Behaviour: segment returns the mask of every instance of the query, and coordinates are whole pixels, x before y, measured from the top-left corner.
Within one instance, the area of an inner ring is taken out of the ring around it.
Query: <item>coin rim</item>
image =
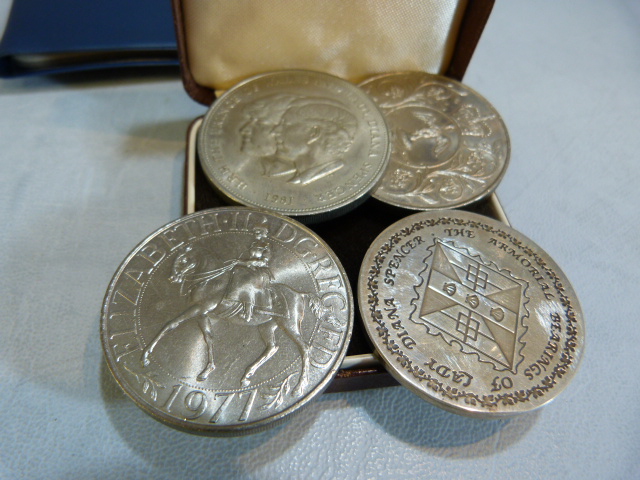
[[[347,212],[350,204],[366,199],[382,180],[388,165],[391,151],[391,145],[386,117],[376,103],[362,90],[356,85],[342,78],[323,72],[301,69],[289,69],[262,73],[243,80],[222,94],[211,106],[204,116],[197,138],[197,155],[203,170],[209,182],[216,190],[230,201],[239,205],[270,211],[297,218],[304,222],[313,221],[315,215],[321,216],[322,220],[333,218],[330,214],[335,212],[336,216]],[[288,75],[301,75],[326,78],[332,81],[336,81],[355,94],[359,96],[362,101],[369,104],[371,112],[378,115],[380,123],[380,132],[385,148],[381,155],[377,170],[370,181],[359,189],[357,193],[327,206],[290,209],[273,208],[248,198],[244,198],[231,191],[219,181],[214,173],[212,155],[208,153],[206,144],[205,134],[208,125],[226,100],[248,84],[269,77],[286,76]]]
[[[366,332],[378,356],[384,364],[387,371],[402,385],[423,399],[436,406],[453,413],[475,418],[492,419],[516,416],[536,410],[546,405],[556,398],[571,382],[580,367],[584,355],[586,332],[583,312],[577,295],[566,275],[550,255],[524,234],[501,222],[475,213],[465,211],[436,210],[418,212],[403,218],[386,228],[381,234],[377,236],[368,249],[364,257],[359,274],[357,286],[359,312]],[[533,406],[530,402],[525,405],[530,408],[517,410],[503,411],[494,411],[480,410],[472,405],[462,404],[454,404],[432,395],[428,389],[420,388],[420,384],[403,375],[403,370],[399,369],[393,361],[393,353],[380,349],[377,342],[375,332],[369,328],[373,321],[369,313],[367,281],[368,273],[380,247],[387,242],[389,234],[400,231],[410,223],[424,219],[455,218],[457,217],[488,224],[494,227],[517,234],[517,238],[539,254],[543,254],[548,265],[562,275],[562,284],[567,296],[571,297],[576,315],[576,320],[580,327],[580,342],[577,348],[577,353],[572,369],[567,371],[561,378],[562,383],[558,382],[542,402]]]
[[[378,189],[384,181],[385,177],[384,174],[379,182],[378,186],[372,190],[371,196],[384,203],[409,210],[416,211],[435,211],[445,209],[454,209],[466,206],[476,202],[488,196],[495,191],[502,180],[510,163],[511,153],[511,142],[508,130],[504,121],[501,115],[493,105],[487,99],[472,88],[461,82],[446,76],[417,71],[406,71],[400,72],[387,73],[370,77],[357,85],[370,95],[365,89],[366,84],[385,78],[409,75],[433,78],[442,82],[446,81],[452,83],[477,96],[480,100],[484,101],[489,108],[494,111],[503,129],[506,139],[506,157],[500,173],[488,188],[482,190],[479,194],[468,199],[454,203],[443,205],[441,204],[433,207],[425,206],[422,207],[392,200],[376,193]],[[389,141],[390,146],[389,153],[388,165],[392,163],[393,142]],[[385,117],[386,121],[386,115],[383,108],[379,107]]]
[[[126,395],[141,409],[155,419],[167,425],[189,433],[217,436],[234,436],[261,431],[279,424],[293,415],[324,391],[335,376],[346,354],[353,331],[355,308],[353,294],[346,272],[337,256],[324,240],[302,223],[283,215],[266,210],[246,207],[219,207],[212,209],[202,210],[172,221],[157,229],[136,245],[120,264],[111,279],[103,300],[100,319],[100,337],[105,361],[114,379]],[[106,325],[109,314],[108,308],[118,282],[125,269],[140,250],[161,233],[187,220],[213,213],[238,210],[259,213],[291,223],[309,235],[330,254],[343,278],[348,305],[347,323],[343,344],[332,366],[321,381],[303,397],[287,408],[275,414],[253,422],[239,425],[204,425],[173,417],[152,406],[134,389],[130,387],[116,370],[116,363],[110,351],[109,342]]]

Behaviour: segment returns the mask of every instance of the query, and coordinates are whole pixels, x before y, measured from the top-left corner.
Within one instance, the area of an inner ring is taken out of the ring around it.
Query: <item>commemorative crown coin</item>
[[[228,200],[234,203],[273,211],[296,218],[307,223],[327,219],[349,210],[365,200],[381,178],[388,163],[389,149],[388,132],[383,115],[369,97],[356,86],[342,79],[323,73],[300,70],[264,73],[241,82],[221,96],[207,112],[198,136],[198,153],[203,170],[212,185]]]
[[[358,282],[358,298],[361,316],[368,334],[389,372],[401,383],[426,400],[450,411],[475,417],[492,418],[527,412],[546,404],[560,393],[573,378],[583,353],[585,331],[582,313],[577,297],[568,280],[555,262],[539,247],[524,235],[501,223],[476,214],[458,211],[435,211],[413,214],[388,227],[373,243],[364,258]]]
[[[157,230],[136,247],[120,265],[109,286],[103,304],[100,333],[107,364],[122,389],[138,406],[157,419],[176,428],[196,433],[219,435],[244,434],[274,425],[302,407],[324,390],[340,366],[350,339],[353,322],[353,297],[342,266],[324,242],[306,227],[281,215],[238,206],[199,212],[179,219]]]
[[[429,210],[461,207],[481,199],[494,191],[506,171],[510,154],[510,143],[506,126],[495,108],[484,98],[467,86],[447,77],[420,72],[408,72],[381,75],[363,82],[360,86],[377,104],[384,113],[390,133],[391,151],[389,165],[380,184],[372,194],[376,199],[395,206],[416,210]]]

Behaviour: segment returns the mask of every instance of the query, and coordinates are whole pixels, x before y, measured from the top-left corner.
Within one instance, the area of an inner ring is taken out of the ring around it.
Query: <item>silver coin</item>
[[[263,74],[244,81],[227,92],[216,101],[206,115],[198,139],[198,152],[203,169],[211,183],[232,202],[274,211],[308,221],[328,218],[364,201],[382,176],[387,165],[389,152],[388,133],[383,115],[372,101],[356,86],[334,76],[316,72],[293,70]]]
[[[101,323],[101,338],[108,366],[123,390],[144,410],[167,424],[193,432],[217,434],[240,434],[273,425],[306,404],[326,387],[341,364],[351,335],[353,320],[353,298],[344,270],[333,253],[319,237],[302,225],[283,216],[239,207],[231,207],[195,213],[168,224],[152,234],[132,251],[114,275],[104,299]]]
[[[367,80],[359,86],[371,96],[384,113],[390,130],[392,149],[389,165],[381,183],[372,194],[375,198],[392,205],[415,210],[425,210],[461,207],[485,197],[495,189],[505,172],[510,157],[510,143],[506,127],[499,114],[487,100],[465,85],[446,77],[419,72],[409,72],[384,75]]]
[[[584,326],[579,302],[568,280],[553,260],[539,247],[525,236],[501,223],[471,212],[420,212],[401,220],[384,231],[373,243],[365,256],[358,283],[359,308],[367,331],[388,370],[401,382],[423,398],[453,412],[479,417],[499,417],[530,411],[547,403],[566,387],[576,372],[584,347]]]

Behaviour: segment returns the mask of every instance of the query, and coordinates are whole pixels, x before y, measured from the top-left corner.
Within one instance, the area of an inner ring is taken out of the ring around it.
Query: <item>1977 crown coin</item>
[[[101,323],[101,338],[108,366],[123,390],[145,411],[166,424],[192,432],[225,435],[241,434],[274,425],[321,393],[340,366],[350,339],[353,322],[353,298],[344,270],[333,253],[319,237],[302,225],[282,216],[238,206],[199,212],[170,223],[152,234],[132,251],[115,273],[104,299]]]
[[[392,147],[389,165],[381,183],[372,193],[375,198],[391,205],[416,210],[428,210],[460,207],[479,200],[493,192],[504,175],[510,156],[510,143],[506,127],[499,114],[489,102],[469,87],[447,77],[419,72],[409,72],[382,75],[366,81],[359,86],[371,96],[384,113],[389,127]]]
[[[342,79],[323,73],[299,70],[266,73],[241,82],[218,99],[206,115],[198,137],[198,154],[205,174],[214,187],[232,202],[278,212],[308,222],[323,220],[353,208],[366,199],[382,177],[388,161],[389,150],[388,133],[384,117],[370,98],[356,86]]]
[[[400,382],[425,399],[452,412],[486,418],[506,416],[530,411],[547,403],[566,387],[576,372],[583,352],[584,326],[579,302],[568,280],[555,262],[539,247],[525,236],[501,223],[472,213],[452,211],[418,213],[401,220],[384,231],[373,243],[367,253],[361,269],[358,286],[359,307],[367,332],[390,373]]]

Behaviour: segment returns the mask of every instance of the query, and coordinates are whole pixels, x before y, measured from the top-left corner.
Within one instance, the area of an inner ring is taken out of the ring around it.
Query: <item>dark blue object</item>
[[[14,76],[38,73],[59,73],[77,70],[150,65],[178,65],[175,36],[170,0],[14,0],[4,35],[0,44],[0,76]]]

